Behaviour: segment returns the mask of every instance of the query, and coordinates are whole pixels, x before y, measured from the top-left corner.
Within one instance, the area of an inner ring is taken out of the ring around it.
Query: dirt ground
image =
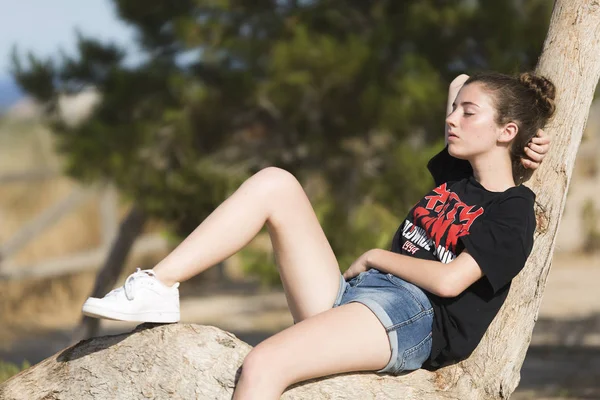
[[[521,400],[600,399],[600,295],[596,287],[600,281],[600,256],[557,255],[549,276],[539,316],[528,353],[521,371],[521,383],[511,399]],[[94,273],[83,273],[58,279],[23,282],[17,284],[0,281],[0,313],[3,322],[0,326],[0,359],[19,363],[25,359],[34,364],[51,355],[68,345],[71,332],[78,322],[81,304],[92,289]],[[280,290],[261,290],[253,283],[218,286],[196,282],[187,282],[182,288],[182,322],[214,325],[234,333],[252,346],[292,323],[283,294]],[[103,321],[101,334],[112,334],[132,330],[134,324],[111,321]]]

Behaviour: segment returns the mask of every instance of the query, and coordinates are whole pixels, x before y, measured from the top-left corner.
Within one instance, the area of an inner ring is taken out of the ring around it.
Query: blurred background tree
[[[13,74],[24,90],[44,103],[60,149],[67,157],[66,172],[81,182],[112,181],[145,215],[165,220],[179,238],[188,234],[248,176],[266,166],[275,165],[293,172],[305,186],[343,270],[365,249],[389,246],[394,231],[413,202],[434,184],[425,169],[426,161],[442,147],[447,85],[456,74],[490,69],[508,73],[530,69],[535,65],[545,37],[553,2],[548,0],[512,1],[470,0],[353,0],[263,0],[259,1],[209,0],[152,1],[114,0],[119,18],[136,28],[141,60],[133,66],[124,62],[126,51],[79,34],[78,54],[45,60],[30,54],[24,59],[14,52]],[[88,119],[75,126],[60,119],[58,96],[92,89],[98,90],[102,99]],[[268,282],[279,282],[269,256],[246,252],[247,267]]]

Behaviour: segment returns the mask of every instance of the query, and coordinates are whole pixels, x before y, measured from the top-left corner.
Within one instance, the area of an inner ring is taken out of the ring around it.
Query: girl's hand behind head
[[[521,161],[524,167],[534,170],[537,169],[545,157],[549,150],[551,141],[549,136],[541,129],[539,129],[535,137],[528,143],[528,147],[525,148],[526,157],[521,158]]]

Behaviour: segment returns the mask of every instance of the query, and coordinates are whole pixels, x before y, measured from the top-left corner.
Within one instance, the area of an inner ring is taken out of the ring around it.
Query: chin
[[[449,142],[448,147],[448,152],[452,157],[463,160],[466,160],[468,156],[467,154],[455,145]]]

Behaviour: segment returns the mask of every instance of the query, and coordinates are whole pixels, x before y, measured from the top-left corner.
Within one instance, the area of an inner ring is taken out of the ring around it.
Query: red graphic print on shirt
[[[461,201],[459,197],[453,192],[447,190],[447,184],[445,183],[434,189],[432,194],[426,196],[420,204],[414,208],[413,213],[415,225],[423,228],[434,243],[436,248],[440,246],[455,254],[456,252],[456,246],[459,238],[469,234],[469,230],[474,221],[485,211],[481,206],[470,206]]]

